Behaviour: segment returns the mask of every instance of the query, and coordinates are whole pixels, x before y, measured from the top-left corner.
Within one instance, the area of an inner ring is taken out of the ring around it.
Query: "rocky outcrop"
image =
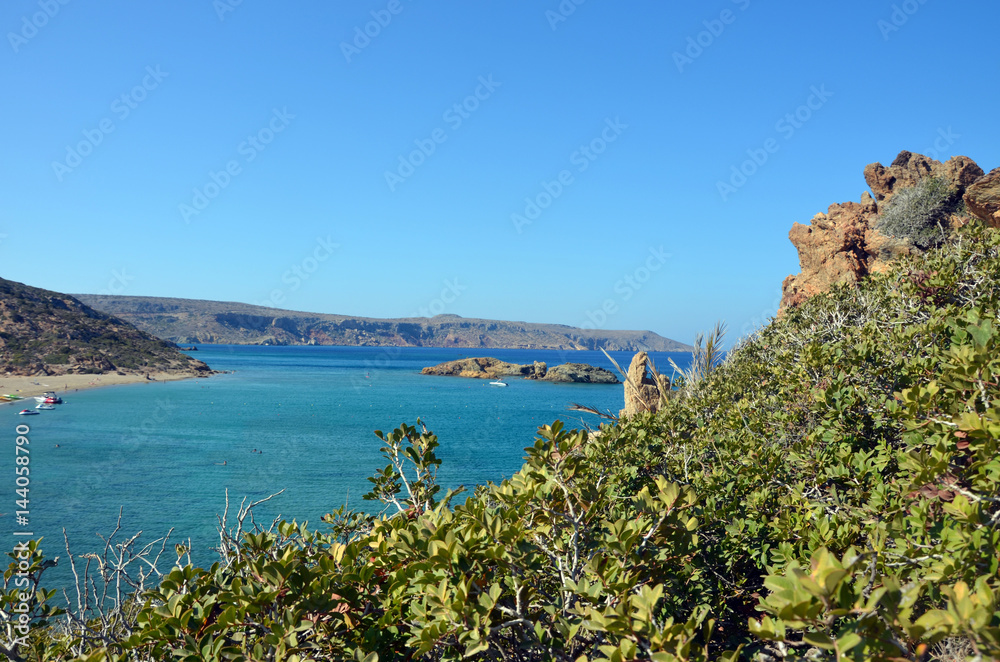
[[[613,373],[603,368],[579,363],[566,363],[552,368],[540,379],[544,381],[568,383],[588,383],[616,384],[620,382]]]
[[[518,364],[508,363],[492,357],[477,357],[447,362],[431,367],[424,368],[421,373],[426,375],[451,376],[482,379],[496,379],[504,377],[521,377],[527,379],[564,383],[592,383],[615,384],[620,383],[611,372],[602,368],[578,363],[567,363],[548,369],[547,364],[543,362],[535,362],[531,364]]]
[[[669,378],[661,374],[656,377],[651,369],[651,362],[646,352],[639,352],[634,356],[627,373],[627,377],[624,388],[625,407],[619,412],[622,418],[645,412],[657,412],[662,401],[661,394],[669,393],[671,386]]]
[[[957,156],[944,163],[935,160],[925,156],[906,151],[902,151],[888,168],[877,162],[867,166],[864,171],[865,180],[875,195],[875,199],[879,204],[887,201],[896,191],[913,186],[926,177],[937,177],[948,181],[954,189],[964,190],[984,174],[982,169],[970,158],[963,156]]]
[[[1000,229],[1000,168],[996,168],[976,181],[966,191],[964,199],[970,212],[992,227]]]
[[[960,195],[975,188],[973,184],[983,176],[983,170],[968,157],[957,156],[944,163],[921,155],[902,151],[888,168],[876,162],[865,167],[864,177],[874,196],[865,191],[858,203],[848,202],[831,205],[826,212],[815,215],[808,225],[795,223],[789,233],[789,238],[798,251],[801,273],[787,277],[783,283],[782,309],[797,305],[815,294],[826,291],[838,284],[855,282],[870,273],[882,270],[896,257],[916,249],[907,241],[884,236],[874,228],[880,206],[885,205],[898,190],[911,187],[926,177],[941,177]]]
[[[525,365],[508,363],[491,357],[479,357],[446,362],[432,367],[425,367],[420,373],[426,375],[449,376],[483,379],[495,379],[508,376],[520,376],[528,378],[536,378],[536,371],[540,368],[542,377],[546,372],[546,364],[540,363]]]

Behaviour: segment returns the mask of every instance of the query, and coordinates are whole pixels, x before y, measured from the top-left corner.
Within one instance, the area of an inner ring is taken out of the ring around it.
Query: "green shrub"
[[[373,476],[369,495],[394,513],[375,517],[342,509],[325,519],[331,530],[319,533],[294,522],[223,537],[222,560],[207,571],[178,563],[156,589],[136,597],[141,607],[128,635],[90,640],[40,625],[34,635],[38,660],[110,653],[112,659],[221,659],[587,661],[748,659],[922,660],[936,652],[969,650],[980,659],[1000,659],[1000,383],[1000,232],[970,225],[936,250],[905,258],[890,272],[814,297],[739,344],[685,396],[666,399],[663,409],[589,431],[568,431],[560,424],[542,427],[519,472],[503,483],[480,486],[462,502],[436,485],[438,438],[418,425],[379,435],[387,465]]]
[[[949,216],[957,209],[961,202],[956,190],[949,187],[947,182],[942,178],[930,177],[922,180],[914,186],[897,191],[881,211],[875,226],[882,234],[901,239],[908,239],[916,246],[924,250],[939,245],[947,237]]]

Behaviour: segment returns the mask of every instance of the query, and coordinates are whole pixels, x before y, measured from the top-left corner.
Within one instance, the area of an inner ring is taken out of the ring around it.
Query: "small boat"
[[[3,397],[9,400],[14,401],[24,399],[20,396],[9,394],[5,394]]]
[[[53,392],[47,392],[41,396],[35,396],[35,400],[41,403],[48,404],[61,404],[63,403],[62,399]]]
[[[489,383],[490,386],[502,387],[506,387],[509,385],[505,382],[504,382],[502,378],[498,378],[498,379]]]
[[[20,410],[19,415],[39,415],[39,412],[33,410],[27,409],[25,409],[21,411]]]
[[[37,410],[54,410],[55,408],[54,404],[42,403],[38,403],[35,408]]]

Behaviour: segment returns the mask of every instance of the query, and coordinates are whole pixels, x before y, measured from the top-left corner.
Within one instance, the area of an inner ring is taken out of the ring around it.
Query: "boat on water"
[[[46,404],[62,404],[63,402],[62,398],[58,396],[53,392],[47,392],[41,396],[35,396],[35,401]]]
[[[25,409],[21,411],[20,410],[19,415],[39,415],[39,412],[33,410],[27,409]]]
[[[54,404],[44,403],[40,403],[35,406],[35,410],[54,410],[55,408]]]
[[[489,383],[490,386],[502,387],[506,387],[509,385],[505,382],[504,382],[502,378],[498,378],[498,379]]]

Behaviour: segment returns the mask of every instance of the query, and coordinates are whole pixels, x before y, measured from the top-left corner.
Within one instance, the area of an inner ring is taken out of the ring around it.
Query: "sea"
[[[19,417],[15,405],[0,407],[0,417],[7,417],[6,450],[0,460],[0,474],[9,478],[6,503],[0,503],[0,522],[11,546],[26,533],[41,539],[46,558],[63,557],[45,576],[44,586],[61,590],[72,585],[65,541],[75,555],[104,550],[105,540],[118,528],[114,541],[123,541],[140,532],[139,541],[150,542],[169,536],[161,567],[167,571],[176,557],[173,544],[190,544],[194,564],[207,567],[217,560],[218,528],[228,495],[230,524],[240,505],[282,493],[254,509],[256,522],[268,524],[276,517],[324,529],[321,516],[345,504],[352,509],[376,513],[382,505],[361,498],[372,487],[367,478],[386,465],[375,430],[389,432],[403,423],[415,425],[418,418],[440,438],[438,482],[446,489],[501,481],[522,467],[525,447],[532,446],[538,427],[561,419],[569,428],[600,425],[599,417],[569,409],[574,403],[617,414],[623,405],[623,385],[561,384],[509,378],[507,388],[489,386],[485,380],[420,375],[421,368],[452,360],[487,355],[509,362],[586,363],[617,371],[602,352],[541,350],[200,345],[191,354],[225,375],[171,382],[155,382],[62,393],[65,403],[39,416]],[[27,521],[17,522],[15,471],[17,425],[30,426],[30,485]],[[670,357],[684,369],[690,361],[690,353],[654,353],[650,355],[661,371],[669,373]],[[610,355],[626,370],[634,353],[613,351]]]

